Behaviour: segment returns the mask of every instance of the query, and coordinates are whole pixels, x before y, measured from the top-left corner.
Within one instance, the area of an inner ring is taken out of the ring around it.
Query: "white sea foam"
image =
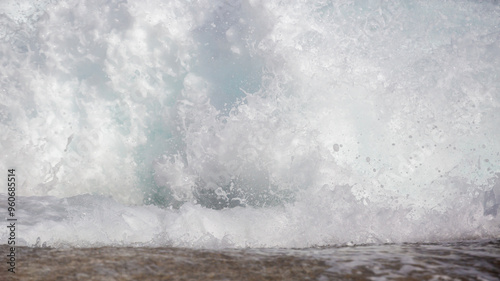
[[[358,243],[448,240],[500,235],[498,210],[500,202],[500,79],[500,6],[495,2],[453,1],[444,3],[429,1],[397,3],[376,2],[328,1],[196,1],[76,1],[6,2],[0,6],[0,85],[1,169],[15,168],[18,182],[20,229],[19,240],[28,245],[43,243],[53,245],[133,244],[220,247],[300,247],[351,242]],[[7,232],[2,230],[0,237],[5,242]],[[6,204],[6,197],[2,195],[0,204]]]

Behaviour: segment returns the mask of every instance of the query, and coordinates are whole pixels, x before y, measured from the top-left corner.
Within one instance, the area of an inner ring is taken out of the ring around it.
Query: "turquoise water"
[[[500,7],[496,1],[286,1],[68,1],[3,1],[0,5],[0,109],[1,145],[0,169],[16,168],[19,229],[18,243],[29,246],[42,243],[48,246],[142,245],[221,248],[244,247],[283,248],[372,243],[430,242],[500,237],[500,167]],[[7,208],[6,191],[0,191],[0,206]],[[0,241],[7,241],[6,229],[0,231]]]

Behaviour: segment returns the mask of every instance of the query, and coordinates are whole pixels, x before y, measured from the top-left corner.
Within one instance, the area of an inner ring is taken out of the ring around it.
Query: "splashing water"
[[[500,237],[500,110],[500,6],[494,1],[408,1],[401,3],[378,1],[186,1],[56,1],[6,1],[0,5],[0,86],[1,169],[17,168],[21,242],[36,245],[37,239],[48,245],[93,245],[134,244],[206,247],[306,247],[314,245],[452,240],[482,237]],[[6,194],[0,190],[0,206],[6,207]],[[1,241],[6,241],[6,229],[0,231]]]

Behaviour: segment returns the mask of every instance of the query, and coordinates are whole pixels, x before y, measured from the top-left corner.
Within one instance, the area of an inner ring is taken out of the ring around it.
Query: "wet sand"
[[[303,249],[243,249],[211,250],[178,248],[118,247],[84,248],[40,248],[24,247],[16,248],[16,275],[9,273],[4,262],[4,274],[0,274],[0,280],[376,280],[500,280],[500,240],[479,241],[433,244],[371,245],[351,247],[334,247]],[[0,252],[8,254],[8,246],[0,245]]]
[[[314,280],[329,267],[322,260],[304,259],[282,255],[273,256],[253,255],[246,255],[240,252],[228,252],[174,248],[137,248],[129,247],[121,248],[115,247],[58,249],[17,247],[18,264],[15,276],[21,280]],[[7,252],[6,246],[0,246],[1,252]],[[14,276],[10,272],[8,276]]]

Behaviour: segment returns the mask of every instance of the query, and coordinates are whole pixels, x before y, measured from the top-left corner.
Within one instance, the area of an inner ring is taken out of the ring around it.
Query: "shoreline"
[[[89,248],[64,248],[66,249],[18,247],[16,251],[18,260],[16,276],[20,280],[225,280],[301,280],[316,279],[328,268],[325,261],[301,258],[283,255],[248,255],[233,251],[224,251],[178,248],[113,247]],[[0,250],[3,254],[10,248],[6,245],[0,245]]]
[[[497,280],[500,275],[500,239],[492,239],[449,243],[368,245],[302,249],[223,249],[219,250],[166,247],[151,248],[147,247],[115,247],[111,246],[92,248],[50,248],[16,247],[16,274],[8,273],[8,280],[81,280],[265,280],[369,280],[376,277],[394,280],[448,280],[447,278],[462,280],[470,279]],[[9,245],[0,245],[0,252],[5,253],[9,251]]]

